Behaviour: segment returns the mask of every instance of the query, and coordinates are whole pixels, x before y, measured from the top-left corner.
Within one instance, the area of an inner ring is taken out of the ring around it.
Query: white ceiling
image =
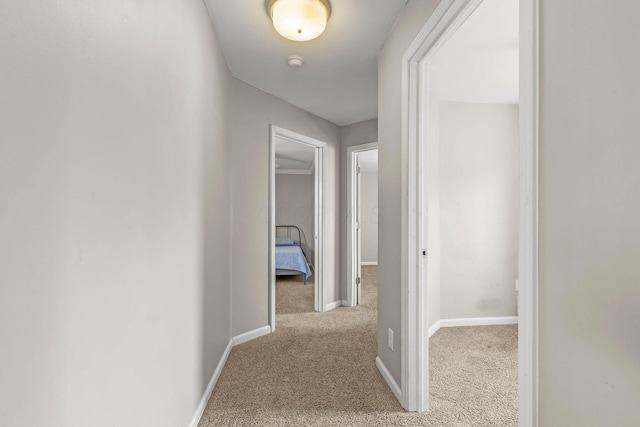
[[[341,126],[347,125],[377,117],[377,56],[407,0],[330,0],[332,10],[325,33],[316,39],[308,42],[295,42],[285,39],[277,34],[266,11],[265,0],[205,0],[225,57],[233,76],[292,104]],[[299,55],[305,58],[305,65],[298,70],[287,66],[287,58],[291,55]]]
[[[370,150],[358,153],[358,159],[361,170],[361,172],[370,173],[378,173],[378,150],[376,149],[374,150]]]
[[[304,171],[311,173],[315,160],[315,150],[311,147],[296,143],[277,137],[275,141],[276,173],[282,173],[286,171],[295,171],[299,172]]]
[[[519,0],[484,0],[481,4],[429,63],[430,88],[439,100],[466,102],[518,104],[519,100],[519,16]]]

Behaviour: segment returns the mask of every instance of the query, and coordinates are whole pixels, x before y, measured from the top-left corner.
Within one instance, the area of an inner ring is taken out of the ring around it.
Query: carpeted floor
[[[295,277],[277,281],[277,317],[276,332],[233,348],[199,425],[203,427],[216,426],[366,426],[370,425],[399,426],[493,426],[517,426],[517,326],[443,328],[430,339],[430,380],[431,411],[425,414],[405,413],[375,367],[377,306],[376,267],[363,267],[363,304],[353,308],[339,308],[327,313],[313,312],[313,283],[305,285]]]

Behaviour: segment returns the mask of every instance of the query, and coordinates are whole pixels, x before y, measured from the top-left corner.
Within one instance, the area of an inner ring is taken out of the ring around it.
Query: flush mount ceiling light
[[[314,39],[321,35],[325,31],[330,13],[330,3],[326,0],[270,0],[268,10],[276,30],[280,35],[290,40],[297,41],[306,41]]]

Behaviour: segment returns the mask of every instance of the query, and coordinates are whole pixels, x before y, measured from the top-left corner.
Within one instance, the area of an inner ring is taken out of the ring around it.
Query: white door
[[[361,269],[362,247],[361,248],[362,240],[362,224],[361,201],[361,173],[359,157],[359,153],[355,153],[355,169],[356,173],[355,188],[355,219],[356,237],[355,248],[356,254],[355,259],[356,263],[355,267],[356,277],[356,304],[361,304]]]

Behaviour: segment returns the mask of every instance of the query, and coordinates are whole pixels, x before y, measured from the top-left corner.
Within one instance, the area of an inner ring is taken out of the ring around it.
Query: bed
[[[299,227],[291,225],[276,225],[276,245],[275,258],[276,276],[281,276],[302,275],[306,285],[308,279],[312,274],[303,246],[306,247],[307,243],[304,233]]]

